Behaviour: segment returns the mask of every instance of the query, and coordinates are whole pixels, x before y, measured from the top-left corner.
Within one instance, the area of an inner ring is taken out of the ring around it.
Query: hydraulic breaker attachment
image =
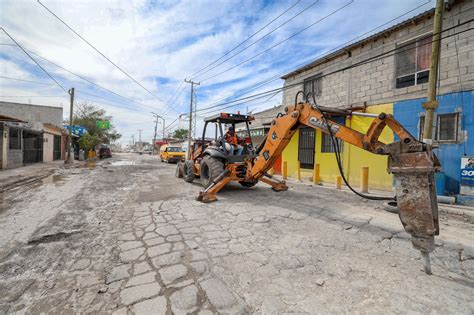
[[[423,151],[419,152],[400,152],[399,150],[403,146],[397,146],[395,142],[390,148],[391,152],[389,155],[389,171],[394,174],[397,205],[399,209],[399,216],[405,231],[411,235],[414,248],[420,250],[424,263],[424,269],[427,274],[431,274],[431,268],[429,254],[435,249],[434,236],[439,234],[438,210],[437,197],[435,187],[434,172],[440,168],[439,162],[429,147],[425,146]]]

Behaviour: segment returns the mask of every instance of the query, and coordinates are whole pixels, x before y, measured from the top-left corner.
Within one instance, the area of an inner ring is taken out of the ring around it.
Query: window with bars
[[[322,135],[321,149],[321,153],[334,153],[335,151],[331,138],[332,137],[328,134],[324,133]],[[340,139],[335,138],[336,141],[338,145],[339,151],[340,152],[342,151],[342,147],[343,143]]]
[[[335,151],[330,135],[325,133],[322,133],[321,149],[321,153],[334,153]],[[335,116],[336,117],[332,117],[329,119],[341,125],[345,125],[345,117]],[[339,151],[340,152],[342,152],[343,141],[339,139],[335,138],[336,141],[338,145]]]
[[[14,150],[20,150],[21,148],[21,134],[20,129],[10,128],[9,133],[9,149]]]
[[[438,114],[437,119],[436,131],[436,135],[435,139],[441,142],[456,142],[458,137],[458,127],[459,113],[450,113],[448,114]]]
[[[298,156],[300,162],[300,167],[307,169],[314,169],[315,145],[315,129],[308,127],[301,127],[299,130]]]
[[[304,80],[304,94],[306,95],[310,92],[311,92],[316,96],[320,96],[322,93],[322,74],[320,73],[316,75],[311,77]]]
[[[413,41],[401,44],[396,53],[396,70],[395,68],[396,76],[396,88],[401,88],[411,86],[428,82],[431,53],[431,49],[432,35],[428,35],[414,40]]]
[[[457,142],[458,140],[459,114],[460,113],[448,113],[446,114],[438,114],[436,120],[436,125],[434,129],[434,140],[441,142]],[[421,142],[424,137],[424,132],[425,116],[419,116],[419,130],[418,137]]]

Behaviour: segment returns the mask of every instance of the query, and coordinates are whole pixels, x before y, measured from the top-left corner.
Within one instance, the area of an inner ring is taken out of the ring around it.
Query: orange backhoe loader
[[[434,250],[434,236],[439,234],[438,212],[434,178],[435,171],[439,170],[440,165],[430,146],[417,140],[389,114],[382,113],[378,115],[355,112],[349,114],[373,117],[373,121],[365,134],[359,132],[333,121],[331,117],[338,113],[337,110],[319,107],[307,94],[305,102],[301,102],[285,108],[285,113],[279,114],[272,120],[270,129],[266,137],[258,147],[254,148],[251,140],[247,143],[243,143],[243,152],[239,155],[231,155],[223,134],[223,124],[234,126],[243,122],[250,136],[249,123],[255,118],[246,115],[222,113],[206,119],[202,143],[196,143],[190,159],[185,161],[184,165],[178,166],[177,174],[189,182],[198,177],[205,188],[196,199],[203,202],[211,202],[217,200],[216,195],[225,185],[235,180],[245,187],[250,187],[261,181],[271,186],[274,191],[282,191],[288,189],[285,182],[274,177],[268,172],[300,126],[312,127],[330,135],[342,177],[348,187],[359,195],[370,199],[383,200],[388,198],[363,195],[350,187],[343,174],[339,153],[339,145],[337,139],[344,141],[375,154],[388,155],[388,171],[394,175],[395,185],[396,201],[400,219],[406,232],[411,233],[413,246],[421,251],[425,264],[425,272],[430,273],[429,253]],[[390,128],[400,140],[387,144],[377,140],[385,127]],[[205,141],[207,128],[211,123],[215,123],[215,137],[213,141]]]

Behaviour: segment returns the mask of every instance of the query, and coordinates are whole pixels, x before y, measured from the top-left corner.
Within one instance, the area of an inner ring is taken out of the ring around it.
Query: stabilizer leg
[[[200,201],[205,203],[209,203],[218,200],[216,196],[217,193],[227,184],[231,181],[230,175],[230,171],[228,170],[224,170],[205,190],[201,191],[197,197],[196,198],[197,201]]]
[[[281,181],[277,179],[271,175],[267,173],[265,173],[264,176],[259,179],[261,181],[271,186],[272,186],[272,190],[279,192],[280,191],[285,191],[289,188],[288,187],[285,182],[286,181]]]

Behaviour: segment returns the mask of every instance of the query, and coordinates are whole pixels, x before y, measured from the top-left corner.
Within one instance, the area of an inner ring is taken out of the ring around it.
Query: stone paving
[[[419,253],[414,250],[396,215],[382,211],[381,203],[364,201],[352,195],[320,187],[292,184],[287,192],[275,193],[263,184],[247,190],[233,184],[221,192],[217,203],[205,204],[193,200],[201,187],[175,178],[173,165],[150,162],[150,158],[134,156],[137,164],[112,168],[105,166],[68,177],[60,187],[62,191],[77,191],[59,204],[60,197],[50,193],[52,188],[37,188],[28,192],[28,199],[15,205],[13,213],[36,209],[52,211],[49,207],[58,207],[57,215],[40,226],[24,243],[21,238],[2,247],[0,254],[0,314],[16,312],[30,314],[46,313],[179,314],[300,314],[369,313],[433,313],[474,314],[474,266],[472,222],[441,216],[442,235],[437,239],[433,260],[433,277],[423,274]]]

